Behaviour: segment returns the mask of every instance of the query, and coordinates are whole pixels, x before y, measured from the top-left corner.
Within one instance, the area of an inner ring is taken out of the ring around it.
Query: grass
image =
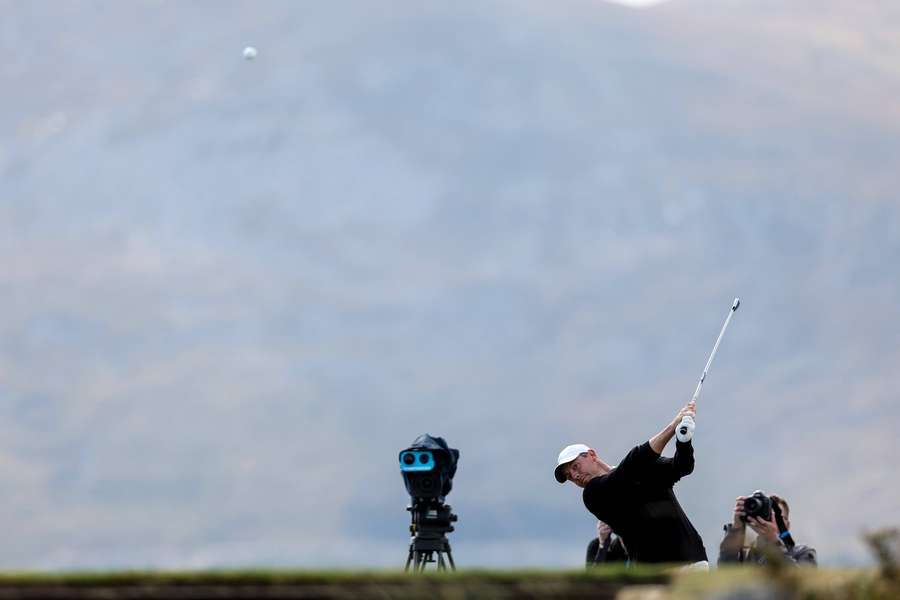
[[[90,571],[46,572],[36,571],[0,572],[0,586],[58,584],[91,586],[100,585],[116,586],[145,583],[184,585],[189,584],[289,584],[350,583],[368,581],[387,581],[405,582],[415,579],[439,581],[477,581],[502,583],[524,580],[537,581],[563,579],[575,581],[604,581],[624,584],[645,583],[666,583],[670,576],[668,570],[645,566],[627,569],[623,566],[610,566],[590,570],[505,570],[465,569],[457,571],[438,572],[433,570],[414,576],[399,570],[380,570],[360,571],[338,570],[282,570],[260,569],[183,571]]]
[[[401,571],[225,570],[171,572],[165,571],[67,572],[0,572],[0,597],[133,598],[240,598],[263,597],[296,598],[438,598],[457,599],[480,598],[617,598],[621,600],[685,600],[697,598],[770,598],[806,600],[883,600],[900,598],[900,583],[891,569],[824,569],[771,567],[767,568],[737,567],[716,569],[708,573],[682,573],[671,568],[642,566],[628,569],[617,565],[588,570],[466,570],[409,575]]]

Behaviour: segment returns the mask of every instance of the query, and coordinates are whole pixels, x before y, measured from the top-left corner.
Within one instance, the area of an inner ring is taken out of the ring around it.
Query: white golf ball
[[[243,53],[243,57],[247,60],[252,60],[256,57],[258,53],[255,47],[249,46],[244,48]]]

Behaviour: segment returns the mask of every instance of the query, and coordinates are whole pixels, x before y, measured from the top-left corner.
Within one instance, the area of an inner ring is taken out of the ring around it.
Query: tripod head
[[[438,534],[442,535],[454,531],[453,523],[458,520],[458,516],[452,512],[451,506],[438,501],[418,501],[406,508],[411,514],[412,522],[410,526],[410,532],[415,536],[426,534]]]
[[[437,500],[414,500],[413,504],[406,508],[411,514],[411,523],[410,528],[411,538],[406,570],[413,564],[415,572],[423,572],[427,563],[436,563],[438,570],[446,570],[444,555],[449,562],[451,568],[455,569],[450,547],[446,534],[455,530],[453,524],[459,519],[452,511],[452,507]]]

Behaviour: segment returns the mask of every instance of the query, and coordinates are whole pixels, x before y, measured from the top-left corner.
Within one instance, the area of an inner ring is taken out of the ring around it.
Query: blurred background
[[[770,0],[377,2],[0,0],[0,530],[0,568],[400,567],[407,556],[409,514],[396,454],[422,432],[443,436],[462,453],[449,502],[461,518],[450,540],[460,567],[579,566],[595,526],[576,489],[551,478],[557,452],[567,443],[586,442],[610,463],[658,431],[689,398],[734,296],[743,300],[710,372],[698,408],[695,473],[675,488],[713,559],[736,496],[761,488],[789,499],[795,540],[815,547],[826,566],[870,562],[859,534],[898,521],[900,230],[900,4],[887,0]],[[245,46],[258,48],[255,61],[242,58]]]

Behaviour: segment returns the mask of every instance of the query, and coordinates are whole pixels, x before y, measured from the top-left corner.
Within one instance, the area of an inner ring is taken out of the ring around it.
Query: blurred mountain
[[[816,547],[825,564],[855,564],[869,559],[858,534],[896,521],[900,485],[891,474],[898,447],[900,206],[896,195],[900,162],[900,5],[884,1],[677,0],[637,10],[607,2],[333,3],[7,1],[0,1],[0,318],[0,475],[5,482],[0,567],[11,568],[400,565],[406,554],[408,516],[395,456],[421,432],[443,435],[462,452],[451,502],[461,519],[451,541],[461,566],[578,565],[594,529],[576,490],[549,477],[557,451],[572,441],[587,442],[611,463],[662,427],[689,397],[734,295],[744,300],[707,380],[698,413],[696,473],[678,484],[678,494],[714,556],[735,496],[761,487],[790,500],[795,539]],[[247,44],[260,50],[255,61],[241,58]]]

